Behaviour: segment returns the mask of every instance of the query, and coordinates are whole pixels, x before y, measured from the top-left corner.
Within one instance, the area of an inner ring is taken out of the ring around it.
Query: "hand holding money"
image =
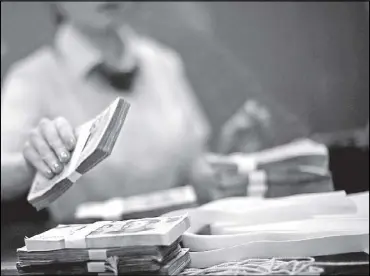
[[[73,130],[65,120],[61,119],[56,120],[55,123],[45,120],[42,121],[39,128],[33,131],[30,140],[25,149],[25,156],[39,171],[36,175],[27,198],[27,199],[35,208],[39,210],[46,207],[58,198],[72,186],[81,176],[89,171],[104,160],[111,154],[126,117],[129,108],[129,104],[121,98],[117,98],[101,113],[96,117],[75,129],[77,134],[75,139],[73,134]],[[69,152],[73,149],[73,153]]]
[[[198,159],[194,167],[192,179],[192,184],[197,195],[198,203],[202,204],[214,200],[230,196],[244,196],[245,193],[247,177],[238,173],[238,166],[227,160],[219,160],[219,162],[212,157],[212,154],[207,154]]]
[[[37,127],[31,131],[23,149],[23,153],[24,157],[29,164],[45,177],[49,179],[62,172],[64,165],[70,161],[71,152],[74,148],[76,143],[76,139],[73,128],[65,118],[59,117],[57,119],[51,120],[45,118],[41,120]]]
[[[230,155],[209,154],[206,159],[208,164],[214,169],[214,175],[217,179],[218,186],[217,191],[217,198],[228,196],[240,196],[246,194],[250,196],[267,196],[288,195],[301,192],[309,191],[332,191],[332,186],[331,177],[328,166],[328,154],[327,149],[324,145],[316,143],[307,139],[301,139],[287,144],[254,153],[247,154],[243,153],[237,153]]]
[[[248,100],[224,125],[222,128],[218,148],[219,152],[226,154],[239,151],[246,152],[255,152],[269,146],[271,141],[268,140],[272,138],[271,127],[271,115],[267,107],[254,100]]]

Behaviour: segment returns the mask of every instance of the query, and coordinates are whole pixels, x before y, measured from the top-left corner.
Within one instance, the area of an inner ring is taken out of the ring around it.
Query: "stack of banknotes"
[[[287,144],[254,153],[234,153],[230,155],[226,155],[211,154],[207,156],[208,162],[217,170],[222,183],[223,176],[230,180],[230,177],[235,176],[245,180],[248,196],[270,197],[280,197],[311,192],[328,192],[334,189],[329,168],[329,158],[327,146],[308,139],[299,139]],[[234,185],[240,185],[239,181],[226,181],[224,189],[230,189]]]
[[[75,218],[77,222],[88,223],[100,220],[113,220],[132,219],[144,217],[155,217],[174,210],[193,207],[197,206],[197,196],[192,186],[188,185],[188,186],[177,187],[150,193],[123,198],[118,197],[102,202],[87,202],[79,205],[75,213]]]
[[[16,266],[19,275],[48,275],[52,274],[73,275],[165,275],[176,275],[180,273],[189,265],[190,260],[188,249],[181,248],[180,244],[182,235],[190,226],[190,219],[186,216],[160,217],[120,221],[101,221],[89,224],[60,225],[41,234],[25,239],[25,246],[17,250],[18,261]]]
[[[47,179],[40,174],[36,175],[32,185],[27,199],[38,210],[45,208],[58,198],[76,182],[81,176],[89,171],[109,156],[113,149],[124,122],[129,109],[129,104],[121,98],[117,98],[111,105],[94,119],[80,126],[76,131],[78,135],[77,143],[70,161],[64,169],[62,173],[51,179]]]

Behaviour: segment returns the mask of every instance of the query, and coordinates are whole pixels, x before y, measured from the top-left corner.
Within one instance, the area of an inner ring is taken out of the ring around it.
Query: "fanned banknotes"
[[[28,201],[38,210],[43,209],[58,198],[67,190],[84,174],[93,168],[111,154],[126,117],[130,105],[121,98],[117,98],[111,105],[94,119],[84,124],[77,129],[78,137],[76,146],[72,154],[71,159],[64,169],[62,173],[56,176],[52,180],[47,179],[40,174],[36,175],[28,196]]]

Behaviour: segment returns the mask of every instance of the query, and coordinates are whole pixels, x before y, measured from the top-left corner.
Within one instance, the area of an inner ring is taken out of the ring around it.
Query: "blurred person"
[[[249,99],[233,115],[222,127],[218,147],[219,152],[224,155],[246,157],[251,154],[270,149],[294,142],[298,139],[309,137],[309,133],[294,115],[287,112],[282,109],[276,104],[272,107],[254,99]],[[221,176],[223,179],[220,184],[224,187],[225,191],[221,191],[221,195],[242,189],[246,190],[248,196],[278,197],[304,193],[331,192],[334,188],[327,162],[327,158],[315,158],[317,153],[312,152],[312,156],[307,154],[306,158],[294,158],[286,160],[264,169],[260,169],[251,173],[244,173],[227,170],[228,177]],[[285,117],[284,121],[278,120]],[[308,166],[311,170],[306,170]],[[321,143],[323,147],[325,143]]]
[[[55,13],[58,26],[53,45],[44,47],[17,63],[11,68],[4,84],[1,122],[1,200],[15,198],[28,190],[37,171],[50,178],[60,173],[65,163],[69,161],[76,142],[74,128],[94,117],[118,96],[127,100],[132,106],[112,156],[86,175],[49,207],[54,221],[72,221],[75,209],[81,203],[88,201],[100,201],[119,196],[124,197],[168,188],[194,182],[200,199],[208,199],[208,186],[214,183],[213,171],[203,158],[210,130],[209,125],[187,81],[181,59],[177,53],[156,41],[140,35],[130,28],[128,23],[138,4],[133,2],[57,2],[49,4]]]
[[[271,111],[265,106],[255,100],[247,100],[242,107],[233,114],[222,127],[218,146],[218,150],[220,153],[227,154],[238,152],[249,153],[256,152],[273,146],[273,136],[271,132],[272,124]]]

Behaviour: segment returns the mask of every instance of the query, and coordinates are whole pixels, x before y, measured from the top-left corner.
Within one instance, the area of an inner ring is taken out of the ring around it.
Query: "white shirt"
[[[131,93],[126,93],[117,91],[90,74],[91,68],[99,63],[100,55],[77,30],[66,24],[58,30],[54,47],[44,47],[12,67],[4,84],[1,120],[1,144],[3,152],[20,152],[29,131],[37,125],[41,118],[46,117],[52,119],[62,115],[75,127],[93,118],[103,110],[118,96],[122,97],[130,103],[131,107],[121,133],[111,156],[85,175],[69,190],[50,207],[53,217],[58,221],[71,218],[78,204],[88,201],[99,201],[118,196],[124,197],[173,187],[181,183],[182,173],[189,169],[194,159],[202,152],[209,134],[209,126],[195,97],[186,80],[181,60],[175,52],[155,42],[132,33],[129,40],[130,57],[137,58],[141,64],[139,76]],[[126,58],[122,62],[122,67],[130,66],[130,58]]]

